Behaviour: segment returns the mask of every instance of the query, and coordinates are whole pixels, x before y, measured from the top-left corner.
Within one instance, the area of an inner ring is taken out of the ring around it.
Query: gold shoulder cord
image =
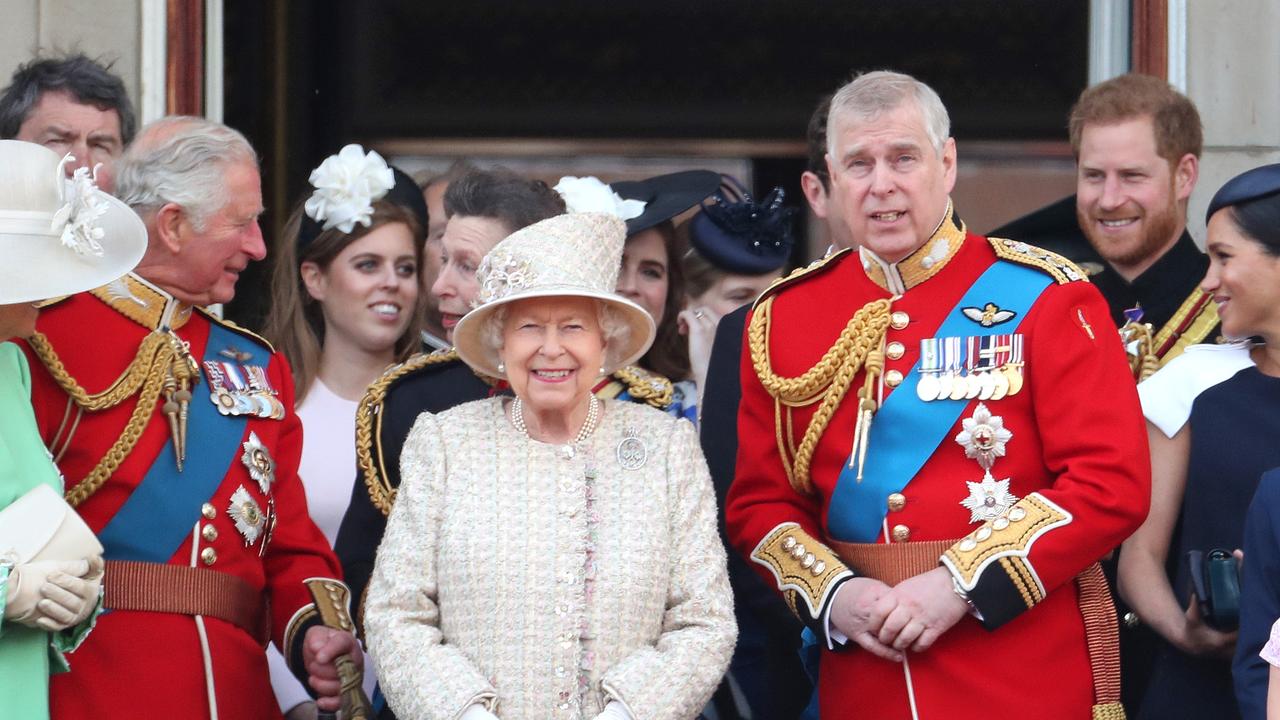
[[[171,333],[156,331],[146,336],[129,366],[108,388],[98,393],[89,393],[72,378],[47,338],[37,331],[27,341],[59,386],[79,407],[88,412],[96,412],[117,406],[137,393],[137,403],[122,433],[86,477],[67,491],[66,498],[70,505],[77,506],[99,489],[130,453],[148,424],[152,411],[176,368],[187,365],[180,356]]]
[[[624,366],[614,371],[612,375],[623,383],[632,397],[660,410],[668,407],[673,399],[673,385],[669,379],[661,375],[633,366]]]
[[[854,446],[860,457],[865,456],[865,442],[871,414],[875,411],[874,384],[883,366],[882,346],[889,321],[890,300],[882,299],[866,304],[854,314],[836,341],[816,364],[800,376],[788,378],[774,374],[770,357],[769,338],[773,297],[769,296],[755,308],[748,330],[748,341],[754,369],[764,388],[775,400],[775,431],[780,454],[791,485],[799,493],[807,495],[814,493],[809,471],[817,443],[846,394],[855,376],[865,366],[867,371],[864,386],[859,391],[859,415]],[[821,403],[811,419],[798,446],[792,447],[791,419],[792,409],[812,404],[820,399]]]
[[[458,359],[457,351],[450,351],[415,355],[408,360],[391,368],[370,386],[359,403],[356,415],[356,447],[357,463],[373,504],[384,516],[389,514],[395,500],[396,490],[388,481],[382,455],[380,438],[382,409],[389,388],[397,379],[422,368],[445,363]],[[373,456],[374,437],[378,437],[378,456],[376,462]]]

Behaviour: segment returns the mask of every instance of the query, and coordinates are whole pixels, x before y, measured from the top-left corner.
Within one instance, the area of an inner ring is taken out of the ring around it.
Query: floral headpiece
[[[89,169],[84,167],[77,169],[69,179],[65,179],[65,165],[75,161],[75,157],[67,153],[61,160],[57,169],[58,176],[57,181],[63,205],[55,212],[50,227],[51,231],[60,237],[63,246],[73,250],[79,255],[89,254],[100,257],[104,254],[101,241],[105,233],[96,221],[108,211],[107,203],[100,197],[96,182],[96,176],[99,165],[95,167],[92,177]]]
[[[643,213],[646,205],[644,201],[623,198],[608,185],[593,176],[579,177],[567,176],[562,178],[553,189],[560,194],[566,205],[567,211],[571,213],[600,212],[613,215],[625,221],[638,217]]]
[[[345,233],[351,233],[357,223],[367,227],[372,223],[373,203],[388,193],[395,184],[394,174],[383,158],[375,151],[366,152],[359,144],[349,144],[334,155],[329,156],[310,175],[309,180],[315,190],[303,205],[306,215],[321,225],[323,230],[337,228]]]
[[[689,231],[691,244],[705,259],[726,272],[755,275],[774,271],[783,266],[789,257],[793,242],[791,221],[796,209],[784,206],[785,191],[777,186],[758,203],[738,181],[726,175],[721,190],[709,201],[703,203],[701,210],[691,221]]]

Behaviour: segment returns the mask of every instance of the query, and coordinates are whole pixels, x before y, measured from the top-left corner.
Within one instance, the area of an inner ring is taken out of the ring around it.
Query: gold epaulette
[[[270,353],[274,354],[275,350],[272,344],[266,339],[260,335],[230,320],[217,316],[204,307],[196,306],[194,309],[212,322],[228,329],[236,333],[249,338],[263,345]]]
[[[824,270],[834,267],[836,259],[840,258],[852,251],[849,249],[844,249],[814,261],[806,266],[796,269],[787,275],[774,281],[758,297],[753,304],[753,310],[765,299],[775,294],[786,287],[797,283]]]
[[[455,350],[450,349],[428,353],[415,354],[405,361],[391,367],[370,385],[358,405],[356,416],[356,447],[357,463],[373,504],[383,515],[388,515],[395,500],[396,490],[388,481],[381,445],[382,408],[388,391],[395,382],[407,375],[429,367],[446,364],[458,360],[459,356]],[[374,457],[375,444],[377,458]]]
[[[660,410],[665,409],[672,403],[674,390],[672,382],[666,377],[636,366],[626,366],[613,372],[612,377],[621,383],[632,397]]]
[[[1088,281],[1088,274],[1070,260],[1056,253],[1019,241],[1001,238],[989,237],[988,239],[996,255],[1001,259],[1040,269],[1053,277],[1058,284],[1080,281]]]

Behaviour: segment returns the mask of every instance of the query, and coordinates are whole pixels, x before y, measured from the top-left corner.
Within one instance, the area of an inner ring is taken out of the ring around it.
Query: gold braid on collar
[[[373,505],[385,515],[389,515],[398,490],[388,480],[381,444],[382,409],[389,389],[400,378],[424,368],[452,362],[460,358],[454,349],[449,350],[415,355],[404,362],[393,366],[369,386],[358,405],[356,416],[356,456],[359,469]]]
[[[118,406],[136,394],[137,403],[122,433],[86,477],[66,491],[66,499],[70,505],[77,506],[100,488],[134,448],[146,427],[162,392],[175,375],[186,375],[189,355],[183,342],[170,332],[154,331],[144,338],[133,360],[122,374],[106,389],[97,393],[90,393],[72,377],[49,341],[43,334],[36,332],[27,341],[60,388],[84,411],[95,412]]]
[[[890,317],[890,300],[882,299],[867,303],[854,314],[836,341],[816,364],[799,376],[787,378],[777,375],[772,368],[769,346],[771,311],[774,297],[770,296],[755,308],[748,330],[748,341],[754,369],[764,388],[775,400],[775,429],[780,455],[791,486],[800,494],[813,494],[810,466],[817,443],[846,394],[855,376],[865,366],[867,371],[864,386],[859,392],[860,412],[875,404],[870,392],[875,378],[883,368],[883,344]],[[797,447],[794,443],[791,418],[792,408],[810,405],[821,400]]]

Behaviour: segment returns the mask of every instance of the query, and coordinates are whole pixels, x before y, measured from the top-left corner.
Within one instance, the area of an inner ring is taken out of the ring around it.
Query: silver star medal
[[[248,440],[243,443],[243,452],[240,460],[246,467],[250,475],[258,484],[263,494],[268,494],[274,481],[274,475],[275,463],[267,449],[254,432],[250,432]]]
[[[970,523],[983,522],[993,520],[1004,515],[1019,499],[1009,492],[1010,478],[996,480],[988,471],[979,483],[965,481],[969,489],[969,495],[960,504],[971,511]]]
[[[246,547],[250,546],[258,539],[265,525],[266,518],[258,504],[241,484],[233,494],[227,510],[229,516],[233,519],[236,530],[245,538]]]
[[[1005,456],[1006,452],[1005,444],[1012,438],[1012,432],[1004,427],[1002,416],[993,416],[984,403],[978,403],[973,416],[962,421],[962,431],[953,439],[964,448],[966,457],[972,458],[984,469],[984,478],[979,482],[966,482],[970,493],[960,504],[971,511],[971,522],[980,522],[992,520],[1002,515],[1019,500],[1009,490],[1010,478],[995,480],[990,471],[997,458]]]

